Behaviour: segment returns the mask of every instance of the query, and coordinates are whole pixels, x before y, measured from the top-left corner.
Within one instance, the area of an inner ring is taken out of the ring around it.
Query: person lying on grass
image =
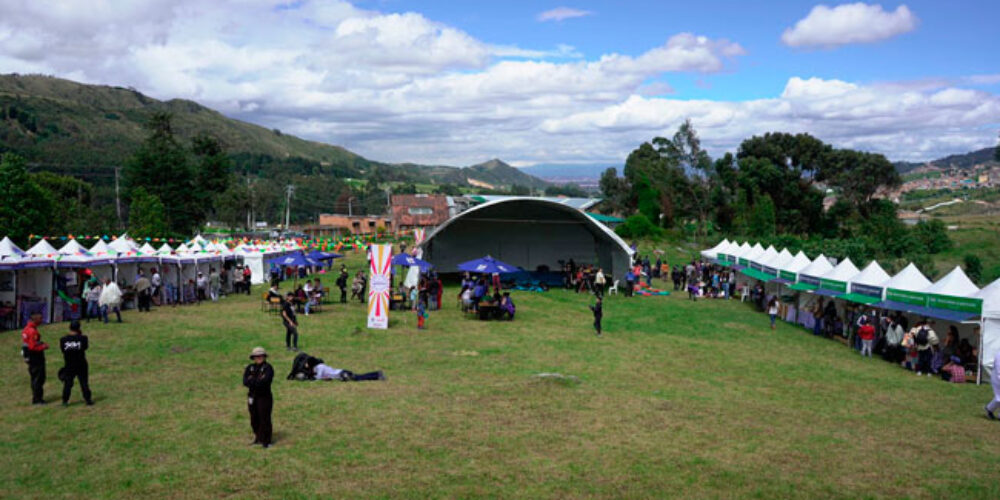
[[[325,364],[322,359],[310,357],[306,364],[306,370],[312,374],[314,380],[337,380],[346,382],[351,381],[365,381],[386,380],[382,370],[366,373],[357,374],[349,370],[333,368]]]

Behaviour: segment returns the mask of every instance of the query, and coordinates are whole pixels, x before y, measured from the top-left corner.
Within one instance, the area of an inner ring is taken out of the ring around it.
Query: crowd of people
[[[500,277],[498,273],[477,275],[466,272],[463,276],[458,297],[463,311],[477,314],[482,319],[514,320],[516,312],[516,307],[509,292],[504,291]]]

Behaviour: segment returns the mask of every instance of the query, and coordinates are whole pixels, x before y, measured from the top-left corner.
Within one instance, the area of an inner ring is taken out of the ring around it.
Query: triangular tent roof
[[[10,238],[5,236],[0,242],[0,258],[17,257],[25,255],[25,252],[16,245]]]
[[[155,253],[156,249],[153,247],[147,242],[146,241],[139,249],[139,251],[145,254],[149,254],[150,255]]]
[[[753,260],[759,264],[764,265],[764,263],[776,257],[777,257],[778,253],[774,247],[770,246],[760,255]]]
[[[982,299],[982,316],[994,318],[1000,317],[1000,278],[977,292],[973,297]]]
[[[33,256],[46,256],[58,253],[56,249],[44,239],[42,239],[37,243],[26,251],[27,254]]]
[[[108,254],[111,250],[108,245],[104,240],[99,240],[94,246],[90,248],[90,252],[96,255],[104,254]]]
[[[800,274],[803,274],[816,277],[820,277],[830,272],[834,267],[826,257],[822,254],[821,254],[807,266],[799,271]]]
[[[768,267],[780,270],[794,258],[792,254],[786,249],[784,249],[771,258],[761,262],[762,265]]]
[[[127,236],[123,234],[122,236],[108,244],[108,247],[116,252],[121,253],[133,252],[138,250],[138,248]]]
[[[950,273],[926,289],[922,290],[923,293],[952,296],[955,297],[968,297],[980,291],[978,287],[969,279],[961,268],[956,266]]]
[[[823,279],[842,282],[846,282],[859,273],[859,271],[849,258],[846,258],[826,274],[819,276]]]
[[[911,263],[883,285],[886,288],[890,288],[907,291],[921,292],[931,286],[931,282],[921,273],[913,263]]]
[[[714,247],[702,251],[701,254],[712,257],[716,256],[719,253],[724,251],[724,249],[728,248],[729,243],[728,239],[724,239],[723,241],[719,243]]]
[[[57,251],[62,255],[77,255],[81,250],[86,251],[86,249],[75,239],[71,239]]]
[[[752,251],[752,247],[745,241],[734,254],[738,257],[744,257]]]
[[[887,274],[877,262],[874,260],[860,272],[849,280],[850,282],[865,285],[877,287],[881,287],[892,278]]]
[[[791,260],[780,269],[788,272],[797,273],[809,266],[811,264],[811,260],[800,250]]]
[[[158,254],[167,255],[173,252],[173,250],[170,246],[169,244],[165,243],[156,251]]]
[[[750,261],[756,261],[765,251],[763,247],[759,243],[754,245],[750,251],[740,257]]]

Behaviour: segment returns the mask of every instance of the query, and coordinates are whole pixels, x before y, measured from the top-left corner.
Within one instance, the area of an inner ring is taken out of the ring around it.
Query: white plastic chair
[[[614,294],[618,295],[618,290],[619,280],[615,280],[612,286],[610,287],[608,291],[608,295]]]

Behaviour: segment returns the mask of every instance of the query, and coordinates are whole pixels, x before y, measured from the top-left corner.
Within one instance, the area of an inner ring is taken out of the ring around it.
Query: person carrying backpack
[[[916,371],[917,376],[921,376],[926,372],[929,377],[932,373],[931,364],[934,350],[939,345],[939,340],[927,319],[922,319],[914,328],[911,332],[913,336],[913,343],[917,350],[918,356]]]

